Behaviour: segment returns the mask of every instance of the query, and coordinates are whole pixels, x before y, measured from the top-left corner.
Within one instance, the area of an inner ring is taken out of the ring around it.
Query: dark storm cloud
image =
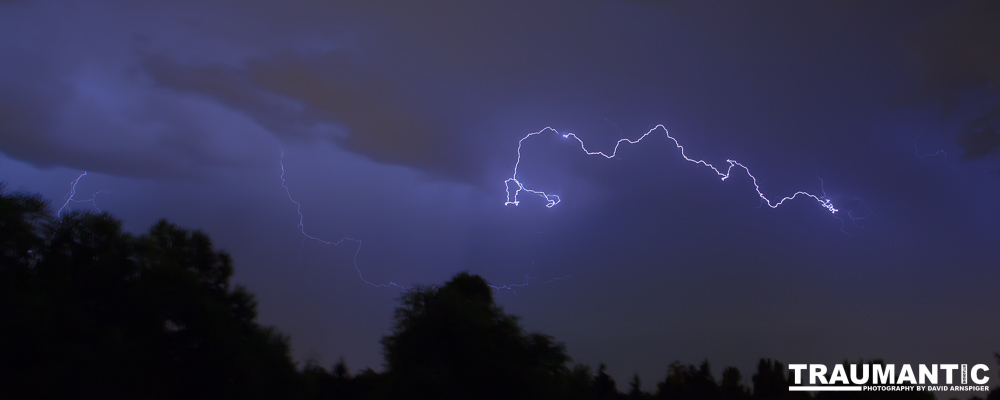
[[[80,9],[49,4],[7,9],[0,49],[7,61],[0,69],[0,110],[5,118],[0,130],[0,147],[6,155],[41,166],[61,165],[133,176],[170,174],[199,167],[248,164],[262,152],[237,138],[249,131],[265,131],[283,140],[328,140],[382,163],[402,165],[465,182],[481,174],[493,148],[480,142],[487,114],[498,104],[519,103],[519,89],[545,89],[549,71],[564,61],[544,56],[588,31],[572,17],[555,19],[565,3],[540,7],[527,3],[474,7],[458,1],[430,10],[401,2],[390,7],[303,2],[285,6],[270,2],[237,4],[221,1],[140,8],[108,1]],[[556,35],[534,34],[523,28],[549,26]],[[49,30],[37,30],[25,21],[48,25]],[[230,142],[221,153],[212,141]],[[549,43],[548,47],[530,49],[530,43]],[[236,128],[219,122],[224,119],[243,125]],[[572,53],[590,51],[574,45]]]
[[[616,45],[587,27],[600,19],[600,5],[559,2],[541,6],[528,2],[474,5],[463,2],[447,2],[433,8],[402,2],[389,6],[350,5],[345,7],[308,3],[294,7],[318,15],[327,14],[350,15],[335,20],[354,29],[351,40],[335,35],[328,38],[332,43],[347,42],[327,50],[280,48],[236,61],[183,61],[170,54],[147,56],[142,65],[159,87],[206,97],[246,115],[278,137],[287,140],[327,140],[381,163],[406,166],[448,179],[467,183],[481,177],[496,153],[495,144],[514,146],[527,127],[505,133],[504,121],[515,111],[525,120],[523,109],[547,108],[551,118],[528,126],[535,130],[562,117],[581,114],[588,104],[614,102],[616,81],[651,65],[622,63],[617,61],[634,57],[638,45]],[[640,32],[621,32],[621,36],[641,42]],[[487,136],[503,136],[503,141],[492,142]]]
[[[1000,36],[1000,24],[996,24],[996,18],[1000,13],[1000,3],[989,1],[964,2],[957,10],[944,14],[919,37],[920,55],[925,67],[922,83],[917,92],[917,100],[941,102],[945,113],[956,113],[968,102],[969,96],[988,94],[994,104],[1000,101],[1000,50],[995,39]],[[958,133],[956,140],[966,159],[980,159],[997,154],[1000,149],[1000,139],[995,131],[1000,124],[1000,107],[995,107],[987,111],[975,110],[978,115],[972,116]]]
[[[959,134],[958,141],[959,147],[963,149],[963,156],[967,159],[980,159],[1000,153],[1000,134],[997,133],[997,126],[1000,126],[1000,106],[997,106],[973,120],[966,129]],[[1000,96],[1000,90],[999,88],[996,95]],[[1000,101],[999,97],[994,101]]]
[[[263,132],[285,141],[326,140],[381,163],[405,166],[464,183],[481,178],[498,155],[497,146],[513,146],[520,134],[552,124],[562,129],[597,124],[630,136],[659,121],[670,105],[653,99],[662,94],[682,97],[696,109],[710,103],[724,109],[736,107],[725,103],[733,92],[789,93],[781,98],[771,98],[773,108],[793,110],[805,102],[790,100],[824,76],[812,73],[811,59],[838,62],[831,54],[850,48],[818,28],[804,31],[778,9],[745,8],[723,15],[672,2],[575,2],[479,4],[445,2],[431,8],[416,4],[248,3],[176,3],[148,10],[109,3],[69,12],[27,11],[29,7],[11,7],[10,20],[53,22],[51,32],[16,40],[30,25],[8,22],[3,46],[5,65],[0,66],[0,115],[0,146],[7,155],[39,165],[64,165],[128,175],[154,175],[206,166],[238,165],[256,162],[268,150],[253,144]],[[997,52],[983,52],[997,28],[988,21],[989,9],[972,9],[973,24],[966,23],[964,14],[955,16],[926,41],[927,80],[922,95],[930,99],[951,99],[962,89],[997,81]],[[847,13],[842,6],[796,10],[823,28],[847,25],[874,32],[871,15]],[[971,130],[963,135],[967,158],[993,153],[988,137]],[[776,24],[801,35],[784,35],[739,23],[745,18],[776,18]],[[101,108],[80,92],[87,85],[107,90],[104,96],[130,98]],[[669,34],[671,27],[697,27],[696,21],[710,21],[712,32],[680,37]],[[779,61],[753,55],[779,49],[796,52],[806,61]],[[638,125],[619,129],[608,122],[639,114]],[[742,87],[747,76],[770,83],[763,89]],[[91,145],[81,138],[115,139],[109,144]],[[74,47],[102,49],[92,55]],[[220,122],[224,119],[240,124],[237,129]],[[228,143],[222,152],[212,141]],[[796,111],[787,120],[805,118]],[[702,78],[718,68],[712,80]],[[39,45],[52,51],[32,51]]]
[[[0,79],[0,145],[5,153],[24,159],[31,159],[43,165],[54,163],[60,155],[52,150],[59,145],[51,132],[54,121],[51,114],[64,106],[65,100],[73,91],[69,85],[56,79],[43,84],[47,78],[58,76],[65,72],[52,63],[25,49],[12,48],[5,51],[5,59],[3,71],[5,76],[16,76],[20,79]]]
[[[129,25],[115,12],[94,11],[100,7],[77,10],[42,4],[31,7],[19,5],[4,8],[0,21],[0,53],[4,61],[0,66],[0,151],[7,155],[42,167],[65,166],[126,176],[156,177],[199,174],[203,167],[247,165],[261,148],[260,128],[240,119],[246,118],[200,99],[156,89],[144,81],[144,76],[136,71],[138,32],[119,25]],[[48,29],[33,29],[38,24],[47,24]]]
[[[988,126],[975,130],[967,131],[960,134],[958,138],[958,145],[963,149],[965,158],[970,159],[981,159],[991,155],[996,155],[1000,150],[1000,135],[993,126]]]
[[[145,20],[139,16],[149,11],[120,4],[96,3],[83,7],[50,2],[4,4],[0,18],[0,100],[0,150],[8,156],[42,167],[60,166],[137,177],[198,176],[207,167],[245,166],[254,163],[262,153],[273,156],[274,151],[263,131],[245,117],[200,99],[155,89],[136,68],[140,59],[137,51],[152,36],[160,41],[183,40],[183,36],[170,37],[179,29],[156,20]],[[197,46],[187,46],[186,56],[199,56]],[[174,19],[176,13],[161,13],[164,19]]]
[[[249,116],[276,136],[294,140],[323,140],[336,141],[346,148],[383,163],[405,165],[444,175],[460,175],[472,170],[466,160],[459,156],[461,145],[466,143],[457,133],[461,131],[452,121],[461,121],[450,113],[458,113],[458,105],[435,103],[418,94],[404,93],[390,80],[372,72],[371,68],[354,64],[339,53],[333,51],[315,55],[284,52],[271,57],[247,60],[244,66],[235,66],[218,63],[199,65],[183,65],[165,56],[149,57],[144,64],[146,69],[158,85],[174,90],[206,96]]]
[[[0,82],[0,146],[4,153],[17,159],[27,160],[38,166],[66,166],[127,176],[161,177],[175,175],[196,175],[195,169],[221,165],[240,164],[239,157],[230,157],[212,146],[212,134],[205,125],[192,121],[192,105],[155,97],[143,98],[142,109],[121,105],[127,115],[122,116],[112,115],[109,109],[87,101],[90,94],[82,94],[79,87],[61,81],[60,76],[42,68],[37,72],[16,75],[22,82]],[[123,110],[117,105],[109,105],[111,109]]]

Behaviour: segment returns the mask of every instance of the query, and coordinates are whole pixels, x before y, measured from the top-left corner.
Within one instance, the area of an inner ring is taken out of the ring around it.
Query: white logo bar
[[[789,391],[862,391],[862,386],[789,386]]]

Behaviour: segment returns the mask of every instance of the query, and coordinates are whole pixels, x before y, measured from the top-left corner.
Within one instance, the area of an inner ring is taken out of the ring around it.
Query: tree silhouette
[[[642,391],[641,386],[641,380],[638,374],[639,373],[635,373],[632,379],[629,383],[629,391],[628,396],[629,400],[641,400],[645,399],[650,398],[649,394]]]
[[[780,399],[789,397],[788,384],[784,365],[780,362],[765,358],[759,361],[757,371],[752,377],[753,385],[752,397],[755,399]]]
[[[508,315],[495,303],[491,289],[483,278],[462,272],[456,275],[443,286],[413,290],[403,294],[402,305],[396,311],[393,333],[383,338],[387,372],[392,385],[394,398],[407,399],[510,399],[551,398],[559,387],[559,383],[568,373],[567,363],[569,359],[562,344],[557,343],[548,335],[524,333],[516,317]]]
[[[564,395],[563,398],[568,399],[593,400],[598,398],[594,389],[595,377],[592,372],[590,367],[585,365],[575,365],[570,374],[564,381],[563,390]]]
[[[1000,400],[1000,385],[997,385],[988,395],[986,400]],[[994,353],[998,366],[997,371],[998,369],[998,377],[1000,377],[1000,352]]]
[[[658,398],[663,399],[691,400],[712,399],[719,399],[719,387],[712,374],[710,364],[706,359],[700,366],[688,365],[686,366],[677,361],[669,365],[666,379],[658,385]]]
[[[158,222],[147,233],[138,237],[123,231],[121,222],[107,214],[69,213],[57,219],[40,196],[6,193],[0,186],[0,322],[0,398],[295,398],[298,374],[290,358],[287,339],[273,329],[256,324],[256,301],[245,289],[228,284],[233,271],[231,257],[215,248],[206,234],[182,229],[165,221]]]
[[[750,398],[750,391],[742,383],[742,376],[739,370],[734,367],[727,367],[722,374],[722,381],[720,387],[720,398],[727,400],[745,400]]]
[[[620,397],[620,393],[617,389],[616,381],[605,372],[607,367],[603,362],[599,366],[597,374],[594,380],[594,384],[593,386],[598,399],[604,400],[607,399],[616,399]]]

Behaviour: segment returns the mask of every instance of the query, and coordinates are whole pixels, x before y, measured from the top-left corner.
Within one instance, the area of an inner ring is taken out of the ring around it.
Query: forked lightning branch
[[[990,390],[988,373],[989,369],[985,364],[974,364],[970,368],[969,364],[901,364],[898,369],[896,364],[835,364],[832,369],[823,364],[788,364],[792,380],[789,391],[981,391],[986,392]]]

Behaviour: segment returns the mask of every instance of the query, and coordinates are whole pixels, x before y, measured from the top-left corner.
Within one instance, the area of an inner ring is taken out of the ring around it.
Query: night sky
[[[0,177],[10,189],[42,193],[59,207],[78,175],[77,200],[96,196],[94,203],[69,203],[73,210],[109,210],[137,234],[161,218],[208,232],[236,261],[236,281],[257,294],[261,321],[291,335],[295,358],[329,365],[342,355],[352,369],[382,368],[380,337],[388,332],[401,289],[371,284],[433,285],[465,269],[497,285],[530,284],[496,292],[505,310],[521,317],[525,328],[555,336],[578,363],[605,363],[621,387],[637,371],[650,390],[674,361],[740,367],[748,381],[760,356],[795,364],[878,358],[898,363],[985,363],[995,369],[992,353],[1000,349],[997,293],[1000,271],[1000,2],[859,2],[511,1],[496,2],[324,1],[0,1],[0,14]],[[549,133],[524,140],[517,178],[530,187],[559,195],[563,202],[549,209],[541,197],[521,194],[519,206],[504,206],[520,138],[547,127],[578,135],[590,150],[610,152],[619,138],[636,138],[662,123],[693,157],[723,167],[732,158],[751,168],[766,196],[777,199],[800,190],[825,196],[841,211],[833,215],[812,199],[799,197],[773,210],[760,202],[750,177],[738,170],[724,182],[709,169],[686,161],[661,131],[621,150],[614,159],[585,155],[577,143]],[[305,233],[328,241],[350,236],[364,241],[354,265],[356,242],[331,247],[304,237],[290,193],[301,204]]]

